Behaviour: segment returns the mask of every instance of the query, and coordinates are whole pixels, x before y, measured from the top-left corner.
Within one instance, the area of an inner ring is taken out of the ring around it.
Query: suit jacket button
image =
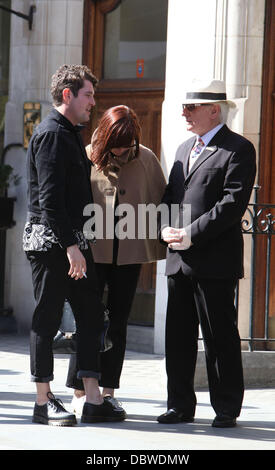
[[[126,191],[124,189],[120,189],[120,192],[119,190],[120,195],[125,195]]]

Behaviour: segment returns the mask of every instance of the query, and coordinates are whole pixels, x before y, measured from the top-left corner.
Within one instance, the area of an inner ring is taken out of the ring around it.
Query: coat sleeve
[[[162,239],[162,231],[165,227],[169,227],[171,224],[170,217],[170,213],[171,199],[170,192],[171,184],[168,183],[165,188],[161,203],[164,209],[163,212],[158,212],[158,218],[157,222],[158,228],[158,238],[160,242],[166,245],[168,244]],[[166,207],[166,212],[165,210]]]
[[[34,161],[37,172],[39,191],[39,202],[42,215],[42,221],[46,223],[53,231],[63,248],[76,244],[77,241],[74,235],[69,215],[66,209],[65,191],[66,185],[66,166],[65,164],[66,150],[65,143],[63,146],[61,134],[54,132],[47,132],[37,137],[35,142]]]
[[[166,184],[166,182],[164,174],[162,169],[160,163],[155,155],[155,154],[152,153],[151,162],[152,166],[150,172],[148,172],[147,177],[149,176],[150,177],[150,181],[148,183],[148,187],[151,188],[152,194],[152,200],[153,200],[155,204],[160,204],[162,199]],[[153,180],[153,185],[151,179],[151,177]]]
[[[147,181],[147,187],[150,194],[148,194],[147,199],[160,208],[157,214],[157,224],[158,238],[161,242],[161,233],[162,225],[168,225],[169,215],[169,210],[167,205],[163,201],[163,197],[165,193],[166,189],[166,180],[160,163],[155,154],[151,151],[149,159],[147,155],[147,164],[145,170],[145,177]]]
[[[223,187],[223,195],[209,211],[203,214],[190,224],[186,229],[187,233],[194,244],[203,243],[216,238],[235,224],[239,223],[246,209],[252,190],[256,172],[256,156],[254,147],[250,142],[246,140],[238,151],[233,152],[228,164],[227,170],[225,175]]]
[[[158,214],[158,238],[163,244],[168,245],[161,239],[161,233],[164,228],[169,226],[173,227],[177,227],[177,221],[173,219],[175,219],[175,215],[179,213],[180,199],[179,201],[180,195],[178,189],[179,184],[182,185],[182,180],[178,185],[178,174],[182,172],[182,163],[175,161],[170,173],[168,183],[165,187],[161,203],[163,208],[162,214]]]

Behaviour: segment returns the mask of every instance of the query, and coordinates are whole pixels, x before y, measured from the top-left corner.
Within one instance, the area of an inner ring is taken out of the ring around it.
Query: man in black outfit
[[[157,418],[160,423],[193,422],[197,398],[194,392],[194,380],[197,352],[198,328],[200,324],[204,341],[211,403],[216,413],[213,427],[231,427],[236,425],[236,419],[240,414],[244,390],[240,340],[236,322],[236,311],[234,303],[234,294],[237,280],[243,276],[243,241],[241,229],[241,219],[249,201],[256,171],[255,150],[251,142],[230,130],[224,123],[227,107],[235,105],[226,99],[225,84],[217,79],[204,84],[198,83],[187,93],[183,106],[183,115],[186,120],[188,130],[196,134],[179,147],[162,202],[168,205],[178,204],[181,212],[191,207],[191,219],[178,229],[172,225],[161,228],[162,239],[168,244],[166,271],[168,278],[168,299],[166,329],[166,367],[168,379],[168,411]]]
[[[84,207],[92,202],[90,179],[90,163],[87,158],[80,134],[80,124],[88,121],[92,108],[95,104],[94,90],[97,80],[86,66],[78,65],[64,65],[53,75],[51,89],[54,107],[50,113],[35,130],[29,145],[27,159],[28,183],[28,214],[23,236],[23,247],[31,265],[36,305],[32,321],[30,340],[31,374],[37,388],[37,396],[33,416],[33,422],[63,426],[76,425],[75,415],[67,412],[61,403],[51,392],[50,383],[53,379],[53,361],[52,342],[61,322],[64,300],[68,300],[75,316],[77,333],[78,375],[83,379],[86,396],[86,402],[83,409],[82,422],[109,421],[119,421],[125,418],[124,413],[102,398],[98,385],[100,374],[99,357],[101,333],[103,329],[104,307],[100,299],[91,251],[82,231],[84,222],[83,213]]]

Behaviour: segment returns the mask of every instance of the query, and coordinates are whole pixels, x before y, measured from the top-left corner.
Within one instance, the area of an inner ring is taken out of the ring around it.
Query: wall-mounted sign
[[[144,75],[144,59],[137,59],[136,64],[136,77],[138,78],[142,78]]]
[[[28,146],[31,137],[35,128],[41,121],[41,104],[37,102],[25,102],[24,105],[24,118],[23,116],[24,122],[24,148],[26,149]]]

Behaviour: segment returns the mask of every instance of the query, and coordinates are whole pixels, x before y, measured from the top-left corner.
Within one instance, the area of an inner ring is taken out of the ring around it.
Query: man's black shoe
[[[166,412],[158,417],[157,420],[159,423],[166,424],[173,424],[183,422],[193,422],[195,417],[183,415],[185,414],[175,408],[171,408]]]
[[[72,426],[77,424],[76,418],[74,414],[67,412],[63,406],[61,400],[55,398],[51,392],[48,392],[47,397],[48,395],[49,400],[46,404],[42,405],[35,404],[32,422],[37,423],[58,426]]]
[[[213,427],[222,428],[235,427],[236,425],[236,418],[226,415],[217,415],[213,421],[212,424]]]
[[[104,399],[103,404],[97,405],[91,403],[85,402],[82,413],[81,422],[83,423],[106,422],[123,421],[126,417],[126,413],[122,407],[114,406],[109,399]]]

